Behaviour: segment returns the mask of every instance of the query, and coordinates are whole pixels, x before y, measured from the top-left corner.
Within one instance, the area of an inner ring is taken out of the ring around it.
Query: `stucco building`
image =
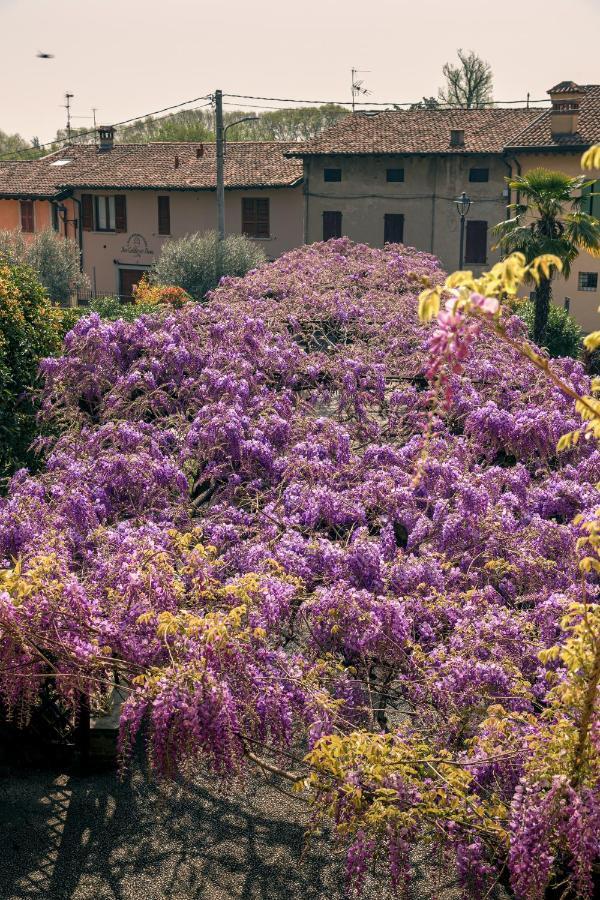
[[[88,274],[94,294],[118,294],[129,297],[133,286],[156,259],[165,241],[191,233],[216,228],[216,164],[214,143],[171,143],[115,144],[113,129],[103,128],[98,145],[71,145],[38,160],[0,163],[0,229],[17,229],[28,235],[50,227],[80,243],[83,269]],[[225,156],[225,216],[227,234],[243,233],[260,244],[270,259],[302,243],[302,163],[282,154],[291,145],[275,142],[228,143]]]
[[[506,207],[517,198],[507,189],[506,180],[539,165],[579,175],[582,151],[600,140],[600,86],[579,86],[564,81],[549,91],[552,106],[547,109],[507,109],[401,110],[359,113],[346,117],[312,141],[293,147],[287,154],[303,160],[304,240],[310,242],[342,235],[380,247],[387,241],[400,241],[437,255],[448,272],[458,268],[460,219],[454,201],[465,190],[472,202],[466,222],[464,266],[478,273],[499,259],[492,228],[509,214]],[[598,326],[597,309],[600,303],[599,260],[581,253],[568,280],[557,278],[554,288],[555,302],[562,304],[568,296],[572,312],[587,331]],[[600,196],[594,197],[594,190],[588,190],[587,210],[600,217]]]

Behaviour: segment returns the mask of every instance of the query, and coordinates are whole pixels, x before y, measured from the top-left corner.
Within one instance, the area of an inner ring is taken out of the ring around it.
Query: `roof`
[[[507,146],[510,150],[565,149],[569,148],[581,150],[595,143],[600,143],[600,85],[585,85],[578,88],[583,94],[579,107],[579,120],[578,131],[574,134],[553,136],[551,128],[551,109],[545,110],[527,127],[518,134],[514,136]],[[565,82],[552,89],[552,93],[570,93],[572,89],[557,90],[571,82]]]
[[[142,144],[114,144],[113,149],[101,151],[94,145],[72,145],[40,159],[0,163],[0,197],[51,197],[69,189],[116,189],[203,190],[216,189],[216,155],[214,143],[185,142],[154,142]],[[283,142],[231,142],[226,145],[224,176],[226,189],[281,187],[293,186],[302,180],[302,163],[298,160],[287,158],[282,154],[292,146]]]
[[[581,92],[583,88],[572,81],[567,80],[561,82],[549,89],[547,93],[551,95],[564,93],[567,94]]]
[[[505,145],[513,136],[534,121],[541,113],[540,109],[513,108],[509,109],[484,108],[482,109],[410,110],[383,111],[378,113],[355,113],[344,117],[313,140],[286,151],[291,156],[326,155],[365,155],[450,154],[454,155],[502,153]],[[450,144],[450,130],[464,130],[464,145],[454,146]]]

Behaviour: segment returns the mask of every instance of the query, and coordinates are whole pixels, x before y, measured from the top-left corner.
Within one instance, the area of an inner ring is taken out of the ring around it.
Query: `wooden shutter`
[[[28,233],[32,233],[35,231],[34,220],[34,205],[32,200],[24,200],[20,202],[21,222],[21,231]]]
[[[323,211],[323,240],[325,241],[334,238],[339,238],[342,234],[342,215],[341,211]]]
[[[125,195],[115,195],[115,232],[127,232],[126,200]]]
[[[402,214],[384,214],[384,243],[403,243],[404,215]]]
[[[470,263],[481,264],[486,262],[487,256],[487,235],[488,225],[487,221],[467,220],[466,228],[465,263]]]
[[[170,196],[158,196],[158,233],[161,235],[170,235],[171,231],[170,218]]]
[[[242,233],[247,236],[257,238],[268,238],[270,235],[270,209],[269,198],[242,198]]]
[[[87,231],[93,231],[93,198],[91,194],[81,194],[81,208],[82,230]]]

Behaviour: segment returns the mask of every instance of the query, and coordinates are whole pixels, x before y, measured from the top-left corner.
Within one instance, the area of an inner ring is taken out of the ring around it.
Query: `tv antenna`
[[[352,100],[351,102],[353,114],[355,111],[355,107],[358,96],[367,95],[372,93],[364,87],[364,80],[357,80],[357,75],[368,73],[372,70],[360,70],[356,68],[351,68],[351,92]]]
[[[67,141],[70,145],[71,141],[71,124],[70,101],[74,96],[74,94],[67,91],[65,94],[65,106],[67,114],[67,123],[66,127],[67,135]]]

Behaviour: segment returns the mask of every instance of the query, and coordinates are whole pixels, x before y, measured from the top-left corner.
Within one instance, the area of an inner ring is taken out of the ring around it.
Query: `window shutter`
[[[481,264],[486,262],[487,256],[487,235],[488,225],[487,221],[467,220],[466,228],[465,263],[470,263]]]
[[[81,208],[82,230],[87,231],[93,230],[93,199],[91,194],[82,194],[81,199]]]
[[[323,211],[323,240],[326,241],[333,238],[339,238],[342,234],[342,215],[341,211]]]
[[[20,202],[21,220],[21,231],[28,233],[33,233],[35,229],[34,224],[34,205],[32,200],[25,200]]]
[[[158,196],[158,233],[161,235],[168,235],[171,233],[170,218],[170,196]]]
[[[395,214],[384,214],[384,243],[403,243],[404,215],[402,214]]]
[[[269,198],[242,198],[242,233],[247,236],[257,238],[268,238],[270,235],[270,209]]]
[[[126,200],[126,197],[123,195],[115,195],[115,232],[127,232]]]

